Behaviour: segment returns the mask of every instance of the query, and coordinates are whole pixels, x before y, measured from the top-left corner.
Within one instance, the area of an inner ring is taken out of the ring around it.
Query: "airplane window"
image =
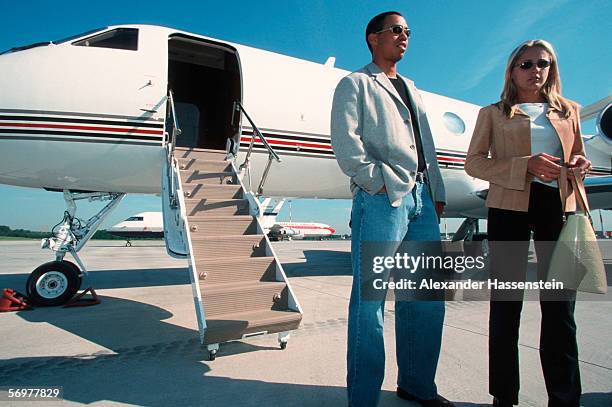
[[[143,221],[144,219],[143,217],[133,216],[134,217],[129,217],[129,218],[125,220],[127,221]]]
[[[68,37],[53,41],[54,44],[61,44],[81,37],[99,32],[108,28],[106,27],[101,27],[96,29],[95,29],[84,32],[74,35],[72,35]]]
[[[78,46],[95,47],[128,50],[138,50],[138,29],[130,28],[119,28],[80,40],[73,42],[72,45]]]
[[[450,132],[457,135],[461,135],[465,132],[466,128],[465,123],[457,114],[450,112],[445,112],[443,115],[443,120],[446,127]]]

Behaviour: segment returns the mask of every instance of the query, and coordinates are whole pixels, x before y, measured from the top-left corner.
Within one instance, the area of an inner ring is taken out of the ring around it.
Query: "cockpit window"
[[[125,220],[128,221],[143,221],[144,219],[143,217],[137,216],[132,216]]]
[[[94,30],[89,30],[85,32],[74,35],[58,40],[53,41],[54,44],[60,44],[71,41],[75,39],[90,35],[107,29],[109,27],[100,27],[102,28],[92,29]]]
[[[138,49],[138,29],[132,28],[118,28],[113,30],[108,31],[83,39],[73,42],[72,45],[78,46],[95,47],[128,50],[132,50],[134,51]]]

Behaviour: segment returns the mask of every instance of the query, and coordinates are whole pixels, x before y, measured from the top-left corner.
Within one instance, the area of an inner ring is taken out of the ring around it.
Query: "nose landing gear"
[[[35,269],[30,275],[27,281],[26,288],[27,295],[34,305],[45,306],[53,306],[66,304],[78,291],[81,286],[83,276],[87,276],[87,272],[77,253],[81,250],[93,235],[103,221],[119,203],[125,195],[124,193],[108,193],[104,192],[82,193],[76,193],[64,189],[64,197],[67,207],[63,220],[53,230],[54,236],[42,241],[42,248],[49,248],[55,252],[56,260],[44,264]],[[76,209],[76,201],[81,199],[98,200],[111,200],[108,204],[86,222],[82,222],[75,217]],[[64,260],[66,253],[70,253],[75,260],[77,264]]]

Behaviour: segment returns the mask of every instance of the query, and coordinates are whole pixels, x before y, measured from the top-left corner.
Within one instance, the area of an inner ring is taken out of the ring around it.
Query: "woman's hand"
[[[567,165],[568,168],[573,169],[577,168],[580,169],[580,175],[583,177],[591,170],[592,166],[591,162],[582,155],[576,155],[571,157],[570,161]]]
[[[543,181],[548,182],[555,180],[559,177],[561,166],[557,163],[561,161],[561,158],[544,153],[541,153],[534,155],[529,159],[527,168],[528,172]]]

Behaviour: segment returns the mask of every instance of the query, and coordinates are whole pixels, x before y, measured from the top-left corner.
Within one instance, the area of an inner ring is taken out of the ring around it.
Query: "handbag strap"
[[[560,195],[563,215],[565,219],[566,205],[566,200],[571,193],[570,186],[573,191],[575,191],[576,201],[588,218],[591,219],[590,207],[588,203],[586,191],[582,177],[579,168],[568,169],[567,167],[562,166],[558,180],[558,184]],[[568,178],[568,171],[570,171],[570,175]]]
[[[565,221],[566,205],[566,200],[569,195],[569,183],[567,174],[568,170],[566,166],[562,164],[561,168],[558,180],[557,181],[560,195],[562,210],[563,218]]]
[[[583,211],[591,220],[590,207],[588,203],[586,191],[583,179],[578,168],[572,169],[573,176],[569,177],[573,188],[576,193],[576,200],[582,208]]]

